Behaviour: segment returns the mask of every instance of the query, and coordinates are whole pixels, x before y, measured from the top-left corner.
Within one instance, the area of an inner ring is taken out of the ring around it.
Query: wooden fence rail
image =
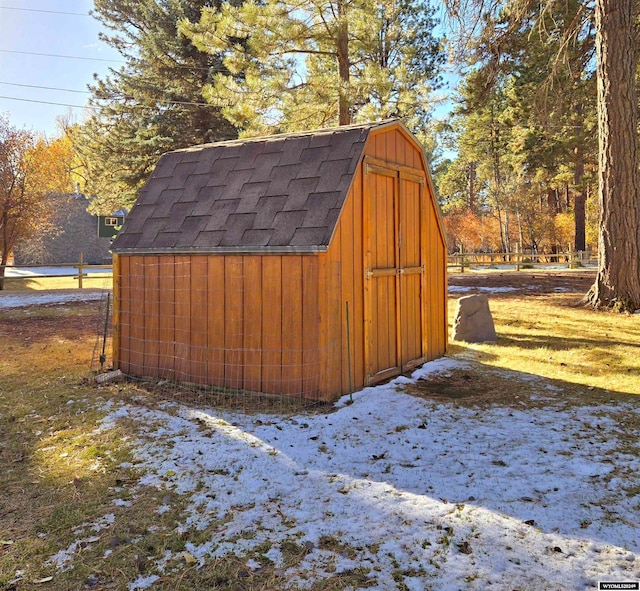
[[[567,266],[569,268],[576,268],[592,266],[597,262],[597,258],[584,251],[570,251],[559,253],[526,253],[516,252],[473,253],[461,252],[448,255],[448,270],[464,273],[466,269],[473,267],[484,267],[488,268],[505,266],[514,267],[516,271],[547,265]],[[82,254],[77,263],[69,263],[50,265],[8,265],[0,266],[0,270],[17,269],[43,269],[53,267],[74,269],[76,272],[50,274],[45,272],[41,274],[35,273],[25,276],[5,275],[7,279],[16,280],[27,280],[46,277],[73,278],[77,280],[79,289],[83,289],[83,280],[88,277],[91,271],[113,269],[112,265],[91,265],[84,263]],[[100,277],[108,277],[110,273],[100,274]]]
[[[14,281],[39,279],[47,277],[66,278],[72,278],[77,280],[79,289],[83,289],[83,280],[89,277],[90,271],[101,270],[112,270],[112,265],[95,265],[85,264],[82,253],[81,252],[78,262],[74,263],[49,264],[27,265],[0,265],[0,268],[4,273],[5,278]],[[34,273],[27,275],[7,275],[6,271],[11,269],[33,269]],[[38,274],[37,269],[51,269],[49,268],[61,269],[69,268],[69,273],[59,272],[51,273],[44,271]],[[106,278],[109,277],[110,273],[102,273],[97,276]]]
[[[560,266],[566,266],[570,269],[590,266],[598,260],[588,252],[580,251],[570,251],[559,253],[526,253],[515,251],[517,252],[475,253],[460,252],[448,255],[448,270],[458,270],[463,274],[469,267],[488,267],[486,268],[505,266],[515,267],[515,271],[547,265]]]

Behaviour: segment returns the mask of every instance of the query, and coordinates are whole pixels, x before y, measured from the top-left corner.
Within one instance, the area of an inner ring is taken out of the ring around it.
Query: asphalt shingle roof
[[[183,252],[324,250],[328,246],[371,130],[388,122],[380,122],[310,132],[221,142],[170,152],[163,155],[139,196],[112,248],[114,252],[134,253],[179,251]]]

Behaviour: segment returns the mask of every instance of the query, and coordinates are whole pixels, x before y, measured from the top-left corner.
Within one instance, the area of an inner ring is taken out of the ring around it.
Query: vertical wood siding
[[[268,308],[262,316],[262,352],[263,358],[262,385],[266,392],[276,392],[282,388],[282,360],[283,356],[282,347],[283,336],[281,327],[283,316],[289,312],[283,309],[282,258],[277,256],[261,257],[262,264],[264,305]]]
[[[242,347],[244,352],[243,367],[244,372],[242,388],[251,391],[261,391],[262,385],[262,319],[263,311],[269,312],[269,304],[265,301],[263,283],[262,263],[259,257],[246,257],[243,259],[245,283],[250,289],[244,289],[242,301],[244,310],[243,341]]]
[[[115,304],[118,311],[118,324],[115,325],[115,331],[118,336],[117,344],[119,347],[118,351],[114,351],[114,362],[118,360],[118,367],[125,373],[132,373],[129,359],[131,350],[130,335],[130,307],[131,303],[130,282],[130,277],[129,270],[131,257],[120,256],[117,270],[120,274],[118,277],[114,276],[114,283],[118,285],[119,297]]]
[[[227,323],[225,313],[225,257],[206,257],[208,268],[207,285],[208,289],[206,327],[207,325],[207,384],[216,385],[221,385],[225,383],[225,336]]]
[[[190,350],[191,354],[190,373],[194,382],[199,383],[206,383],[207,379],[208,362],[207,355],[208,337],[207,333],[208,327],[208,283],[207,279],[208,267],[208,260],[204,257],[191,257],[190,266],[190,286],[191,294],[190,317]]]
[[[395,373],[401,372],[396,355],[398,350],[405,351],[404,361],[434,359],[444,354],[446,347],[446,276],[444,240],[440,232],[436,210],[427,183],[422,187],[410,173],[403,178],[403,191],[398,214],[403,219],[403,231],[410,235],[417,234],[419,238],[405,243],[400,263],[402,267],[425,266],[425,272],[409,273],[400,277],[400,306],[395,305],[396,292],[393,288],[394,277],[379,277],[376,290],[365,277],[365,250],[372,232],[376,237],[374,258],[381,267],[392,265],[396,242],[395,227],[384,220],[394,220],[395,213],[388,197],[392,180],[376,177],[376,187],[372,192],[365,186],[366,175],[363,166],[356,174],[327,253],[321,256],[321,274],[319,278],[320,309],[322,318],[320,339],[327,344],[323,360],[327,382],[323,390],[331,396],[349,392],[349,357],[351,361],[351,388],[358,389],[366,385],[368,375],[365,348],[371,342],[385,344],[376,348],[376,365],[397,368]],[[413,173],[427,179],[421,152],[414,142],[397,128],[372,134],[365,148],[365,154],[399,169],[413,169]],[[365,297],[370,297],[369,305],[375,308],[376,323],[365,323]],[[346,339],[346,301],[350,308],[350,339]],[[366,213],[370,206],[377,212],[376,221],[367,220]],[[418,291],[422,294],[419,302],[407,295]],[[352,351],[347,351],[348,340]]]
[[[191,367],[196,351],[192,349],[191,316],[191,304],[194,294],[191,289],[191,257],[182,255],[175,257],[174,265],[175,271],[175,329],[174,333],[175,349],[175,355],[174,378],[179,381],[193,381]],[[147,269],[141,269],[141,272],[145,273]]]
[[[296,256],[282,261],[282,271],[281,275],[283,299],[282,334],[282,378],[283,394],[295,394],[296,390],[301,392],[302,376],[302,335],[303,331],[302,302],[302,290],[304,286],[302,279],[302,264],[301,257]]]
[[[356,172],[327,253],[312,255],[266,255],[118,256],[114,269],[116,290],[117,333],[114,358],[123,372],[136,375],[184,380],[221,387],[328,400],[364,386],[377,369],[392,368],[396,374],[418,362],[443,355],[447,346],[445,245],[421,152],[412,139],[398,128],[373,130],[365,147],[365,155],[393,171],[389,177],[379,173],[372,181],[362,165]],[[380,269],[407,269],[401,274],[380,274],[375,281],[365,278],[367,261]],[[370,344],[374,343],[375,359],[367,361]],[[347,335],[346,304],[349,308],[349,331]]]
[[[145,300],[138,297],[132,297],[130,301],[129,310],[130,310],[129,321],[131,326],[130,337],[130,348],[129,361],[133,372],[139,374],[144,371],[144,312]],[[144,263],[143,257],[132,257],[130,264],[130,272],[132,279],[130,287],[130,294],[144,293],[144,275],[141,273]]]
[[[242,379],[243,375],[243,342],[244,312],[243,307],[244,297],[243,256],[227,256],[225,262],[225,273],[223,286],[225,295],[225,307],[221,312],[225,317],[225,338],[223,346],[225,351],[225,375],[224,386],[233,389],[239,389],[243,387]]]
[[[175,256],[120,256],[117,263],[118,307],[118,336],[116,358],[122,372],[136,376],[172,379],[233,389],[300,396],[317,399],[327,394],[322,385],[327,381],[322,372],[318,278],[318,255],[254,256],[215,256],[211,255]]]
[[[113,307],[112,326],[114,327],[112,344],[113,364],[115,368],[120,367],[121,343],[120,335],[121,303],[121,289],[120,284],[121,280],[120,263],[120,259],[118,255],[114,253],[113,258]]]
[[[152,324],[158,323],[159,344],[158,373],[159,377],[174,379],[175,366],[174,364],[176,347],[175,342],[175,327],[176,305],[175,291],[176,287],[176,276],[175,257],[171,256],[158,257],[158,289],[157,293],[150,291],[144,293],[144,298],[153,301],[157,301],[158,315],[157,320],[152,316],[144,320]],[[155,261],[153,257],[147,260],[147,267],[152,266]],[[122,330],[126,329],[126,324],[122,322]],[[151,378],[155,375],[150,373]]]
[[[144,351],[143,365],[144,371],[149,373],[152,376],[157,374],[159,366],[160,330],[159,322],[144,322]],[[149,266],[143,275],[144,281],[144,293],[158,293],[159,289],[159,258],[155,256],[148,257]],[[144,298],[144,317],[159,317],[159,298]]]

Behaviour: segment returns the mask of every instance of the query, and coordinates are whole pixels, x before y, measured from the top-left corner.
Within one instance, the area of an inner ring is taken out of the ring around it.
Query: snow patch
[[[267,560],[282,571],[280,588],[310,588],[321,579],[356,568],[364,570],[370,578],[367,588],[381,591],[397,588],[399,572],[407,589],[481,590],[486,588],[585,589],[598,580],[627,580],[640,570],[637,510],[638,497],[626,493],[640,471],[640,458],[620,451],[615,413],[640,414],[638,402],[576,407],[549,398],[549,382],[528,376],[526,382],[540,391],[538,408],[496,406],[467,407],[410,396],[399,391],[399,385],[436,373],[443,375],[469,366],[472,362],[443,358],[415,370],[410,379],[402,378],[343,397],[331,413],[294,416],[250,415],[170,404],[152,409],[134,404],[110,406],[100,429],[112,428],[122,417],[140,426],[132,443],[133,467],[143,475],[137,483],[182,496],[186,507],[175,530],[187,534],[193,529],[202,533],[215,522],[211,535],[196,543],[186,539],[185,548],[199,568],[216,558],[232,555],[245,558],[248,569],[259,569]],[[305,547],[304,560],[292,566],[285,557],[288,543]],[[149,567],[160,575],[180,554],[164,555]],[[154,575],[133,580],[128,589],[144,589],[158,579]],[[65,567],[72,548],[55,563]],[[155,513],[170,509],[164,500]]]
[[[474,292],[478,291],[486,293],[505,293],[513,291],[517,291],[519,289],[527,289],[526,287],[520,288],[506,286],[500,287],[486,287],[464,286],[458,286],[450,285],[448,288],[449,293],[461,293]],[[530,286],[528,289],[532,289]]]

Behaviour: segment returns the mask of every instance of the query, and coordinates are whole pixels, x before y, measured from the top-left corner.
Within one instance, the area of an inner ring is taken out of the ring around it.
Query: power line
[[[34,103],[85,109],[100,110],[101,107],[86,105],[82,106],[65,103],[32,99],[12,97],[0,96],[0,99]],[[158,101],[156,105],[163,106],[191,106],[215,108],[215,105],[208,103],[203,103],[187,101]],[[129,105],[129,106],[134,108],[152,110],[156,109],[156,107],[146,106],[137,104]],[[100,100],[111,100],[109,99],[97,99]],[[79,91],[71,91],[74,92],[81,92]]]
[[[0,81],[0,84],[5,85],[35,89],[59,91],[65,92],[85,94],[93,94],[93,92],[52,87],[4,82]],[[158,105],[178,105],[199,106],[208,107],[212,106],[211,104],[192,101],[158,101]],[[22,100],[27,101],[31,99],[4,97],[0,97],[1,98],[7,98],[11,100]],[[107,98],[93,97],[99,100],[118,100],[111,98]],[[152,108],[141,105],[137,106],[141,108]],[[60,104],[64,106],[74,106],[72,105],[63,105],[61,102]],[[59,104],[57,103],[50,103],[53,104]]]
[[[81,60],[89,61],[104,62],[127,64],[128,62],[124,60],[119,60],[103,58],[96,58],[81,56],[75,56],[55,54],[30,52],[13,50],[0,49],[0,53],[5,53],[25,55],[57,58]],[[207,67],[173,64],[171,67],[178,69],[183,69],[193,71],[223,71],[223,69],[219,67]]]
[[[9,10],[32,12],[44,13],[66,15],[79,16],[83,16],[88,17],[92,15],[86,13],[82,13],[68,12],[58,11],[39,9],[25,8],[6,6],[0,6],[0,9]]]
[[[18,98],[14,97],[0,96],[0,99],[17,101],[34,103],[52,105],[58,106],[62,106],[74,108],[82,108],[97,109],[96,107],[92,107],[87,105],[83,106],[56,102],[38,100],[32,99]]]
[[[118,60],[102,58],[98,58],[79,56],[73,56],[56,54],[42,53],[31,52],[11,50],[0,49],[0,53],[5,53],[27,55],[46,57],[62,58],[67,59],[73,59],[91,61],[105,62],[118,63],[127,63],[123,60]]]
[[[65,92],[74,93],[87,94],[91,94],[91,91],[76,90],[53,87],[24,84],[5,82],[0,81],[0,84],[18,87],[48,90]]]

